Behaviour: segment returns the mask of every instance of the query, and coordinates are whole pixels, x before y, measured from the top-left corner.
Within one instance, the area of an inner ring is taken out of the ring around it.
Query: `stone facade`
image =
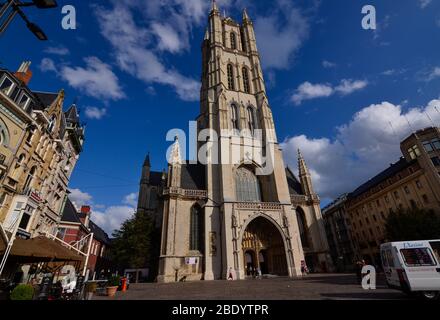
[[[0,145],[0,167],[1,171],[0,180],[0,220],[5,230],[10,231],[19,223],[18,233],[21,237],[28,238],[48,233],[55,235],[65,201],[69,180],[81,152],[84,139],[84,129],[80,123],[76,106],[72,105],[66,112],[63,111],[64,97],[64,91],[50,93],[31,91],[27,86],[31,77],[30,62],[24,62],[18,71],[13,73],[6,70],[0,70],[0,123],[2,134],[5,138]],[[21,220],[17,221],[21,215]]]
[[[307,262],[308,266],[315,271],[331,270],[331,262],[320,207],[319,198],[313,189],[309,171],[301,154],[299,154],[299,181],[285,165],[276,135],[272,113],[267,96],[252,22],[244,10],[242,24],[238,24],[229,17],[222,17],[214,1],[202,47],[202,81],[200,107],[200,114],[197,118],[198,146],[199,162],[187,163],[181,157],[179,141],[175,142],[170,154],[168,172],[152,172],[148,156],[144,164],[140,190],[138,210],[146,210],[154,216],[161,245],[155,248],[156,260],[152,261],[151,270],[158,263],[157,281],[202,280],[227,279],[231,273],[234,278],[242,279],[259,268],[263,273],[293,276],[301,275],[301,266]],[[263,131],[262,140],[257,137],[257,130]],[[206,155],[207,162],[200,161],[200,155]]]

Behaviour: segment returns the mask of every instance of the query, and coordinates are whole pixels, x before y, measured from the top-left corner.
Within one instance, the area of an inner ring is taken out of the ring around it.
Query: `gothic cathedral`
[[[214,0],[208,26],[202,46],[202,76],[200,114],[196,119],[198,132],[208,129],[216,134],[205,134],[205,146],[198,144],[199,153],[206,152],[209,161],[187,162],[182,158],[178,140],[173,144],[167,173],[151,171],[150,157],[146,158],[143,168],[139,195],[138,212],[149,213],[154,220],[155,230],[152,241],[153,252],[149,264],[151,277],[160,282],[226,279],[231,276],[235,279],[244,279],[257,271],[264,275],[301,276],[301,265],[306,265],[312,272],[329,272],[332,267],[320,209],[320,201],[313,188],[310,174],[302,155],[298,152],[299,179],[285,166],[276,136],[272,113],[267,96],[252,22],[244,10],[241,24],[221,15]],[[262,142],[256,138],[258,131],[262,132]]]

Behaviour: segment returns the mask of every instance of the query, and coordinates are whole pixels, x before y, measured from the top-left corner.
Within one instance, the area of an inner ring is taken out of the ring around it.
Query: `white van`
[[[386,280],[389,287],[401,290],[409,294],[416,293],[429,300],[437,300],[440,296],[440,240],[422,240],[418,241],[390,242],[381,245],[381,257],[383,269],[386,276]]]

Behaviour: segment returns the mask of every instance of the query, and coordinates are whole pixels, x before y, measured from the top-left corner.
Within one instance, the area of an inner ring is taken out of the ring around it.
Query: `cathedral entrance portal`
[[[247,227],[243,235],[242,245],[244,256],[245,275],[250,275],[259,268],[263,274],[270,274],[283,276],[288,275],[287,262],[283,239],[280,232],[272,222],[262,217],[258,217],[251,222]]]

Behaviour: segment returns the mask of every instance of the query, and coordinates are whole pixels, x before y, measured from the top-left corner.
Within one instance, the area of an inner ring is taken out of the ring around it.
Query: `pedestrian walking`
[[[228,276],[227,280],[234,280],[233,275],[233,270],[231,266],[229,269]]]

